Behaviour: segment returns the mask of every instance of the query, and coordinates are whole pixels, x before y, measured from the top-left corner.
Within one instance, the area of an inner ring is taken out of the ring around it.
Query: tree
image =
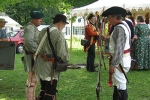
[[[41,11],[44,15],[43,22],[42,24],[50,24],[52,22],[51,17],[57,13],[60,13],[58,9],[59,8],[47,7],[44,8],[40,6],[35,8],[35,7],[28,5],[27,7],[25,2],[20,2],[22,3],[11,4],[6,6],[5,13],[9,15],[9,16],[15,20],[23,26],[27,24],[30,20],[31,19],[30,16],[30,11],[37,10]]]
[[[14,19],[22,25],[24,26],[30,19],[30,18],[29,14],[31,10],[39,10],[44,13],[45,16],[43,20],[43,24],[50,24],[52,20],[51,19],[52,16],[53,18],[56,13],[65,13],[63,12],[69,13],[71,9],[79,7],[84,6],[93,2],[98,1],[96,0],[79,0],[81,1],[73,0],[3,0],[2,2],[1,0],[0,7],[0,11],[5,11],[10,17]]]
[[[71,9],[67,7],[69,7],[74,6],[75,8],[87,5],[88,4],[92,3],[98,0],[79,0],[81,1],[73,0],[1,0],[0,7],[0,11],[4,11],[6,8],[5,8],[7,5],[19,3],[24,2],[26,6],[31,6],[36,8],[40,6],[44,7],[43,8],[48,7],[52,7],[56,8],[54,7],[58,8]],[[68,6],[69,5],[71,6]]]

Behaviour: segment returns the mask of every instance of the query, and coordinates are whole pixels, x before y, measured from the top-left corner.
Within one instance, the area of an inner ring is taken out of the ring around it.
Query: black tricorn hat
[[[54,18],[51,19],[56,20],[60,20],[66,23],[66,24],[70,24],[67,22],[67,17],[65,15],[61,14],[56,14]]]
[[[89,20],[93,17],[94,17],[96,16],[92,13],[88,15],[87,19]]]
[[[133,14],[129,11],[128,10],[126,15],[131,15]]]
[[[44,17],[44,15],[39,11],[34,11],[30,12],[30,14],[31,18],[35,19],[39,19]]]
[[[112,7],[111,7],[106,10],[102,13],[102,16],[107,17],[108,15],[121,14],[123,18],[124,17],[125,17],[127,13],[125,9],[120,7],[114,6]]]

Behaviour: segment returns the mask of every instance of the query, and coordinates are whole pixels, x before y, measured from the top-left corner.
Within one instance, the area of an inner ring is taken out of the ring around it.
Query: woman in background
[[[133,36],[134,40],[133,45],[134,51],[133,49],[132,55],[133,59],[135,59],[137,63],[138,66],[137,69],[149,69],[150,67],[150,58],[149,60],[150,54],[150,41],[149,43],[150,39],[150,29],[149,29],[147,24],[145,22],[143,17],[141,16],[137,16],[137,23],[134,28],[134,38]]]

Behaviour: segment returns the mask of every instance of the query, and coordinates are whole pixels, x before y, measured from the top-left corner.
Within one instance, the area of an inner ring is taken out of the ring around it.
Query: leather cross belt
[[[45,62],[46,61],[54,62],[54,58],[52,54],[39,54],[40,58],[43,58]]]

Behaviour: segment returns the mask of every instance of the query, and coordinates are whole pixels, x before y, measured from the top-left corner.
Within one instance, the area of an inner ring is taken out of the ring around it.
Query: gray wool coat
[[[63,33],[60,31],[58,29],[55,25],[51,25],[50,27],[56,27],[57,29],[52,30],[52,32],[50,34],[50,38],[52,42],[52,44],[54,48],[54,50],[56,54],[62,61],[66,62],[70,59],[69,58],[68,46]],[[51,71],[52,63],[48,61],[44,61],[44,59],[42,58],[39,57],[41,56],[37,56],[36,61],[35,59],[35,64],[34,69],[37,76],[43,80],[50,81],[51,79]],[[48,41],[48,38],[46,38],[43,44],[43,45],[39,51],[38,55],[39,54],[52,54],[52,51]],[[46,28],[45,28],[39,33],[38,40],[40,44],[41,39],[43,38],[44,34],[48,34],[46,32]],[[58,72],[55,70],[54,69],[54,74],[53,78],[57,80],[58,80],[60,72]]]
[[[25,49],[29,52],[34,53],[32,54],[28,54],[24,53],[24,59],[23,63],[24,61],[24,66],[25,72],[33,71],[32,61],[33,59],[33,54],[35,53],[38,46],[38,37],[39,31],[37,27],[33,24],[30,22],[26,25],[26,26],[24,30],[24,49]]]

